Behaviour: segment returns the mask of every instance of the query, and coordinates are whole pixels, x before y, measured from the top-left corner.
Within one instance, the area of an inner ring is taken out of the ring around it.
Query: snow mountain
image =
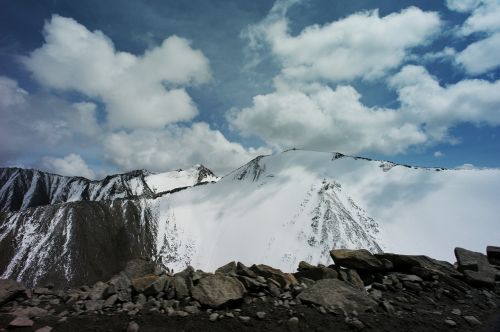
[[[316,263],[330,264],[328,251],[333,248],[364,248],[373,252],[394,251],[405,253],[423,253],[441,259],[448,259],[453,247],[460,246],[480,250],[487,244],[500,243],[500,233],[491,231],[498,228],[500,185],[500,169],[464,169],[423,168],[332,153],[291,150],[279,154],[258,157],[215,182],[191,186],[183,190],[176,190],[199,180],[184,182],[185,177],[194,178],[190,172],[155,175],[143,173],[140,184],[152,192],[136,190],[134,195],[112,196],[94,202],[85,199],[39,206],[0,214],[0,277],[16,278],[28,284],[40,284],[48,281],[65,286],[104,280],[120,270],[129,258],[147,256],[166,266],[178,271],[190,264],[209,272],[234,259],[246,264],[263,263],[291,272],[301,260]],[[7,188],[2,177],[2,197],[14,197]],[[214,180],[212,172],[201,178]],[[65,192],[67,187],[61,185],[57,191]],[[27,188],[21,198],[29,197]]]
[[[111,200],[119,198],[131,198],[143,196],[152,197],[158,193],[182,189],[203,183],[214,181],[218,179],[210,170],[201,165],[196,165],[189,169],[156,174],[143,170],[132,171],[127,173],[108,176],[101,180],[94,181],[81,177],[71,177],[52,174],[32,169],[10,168],[0,168],[0,208],[1,212],[24,210],[31,207],[77,201],[94,201]]]

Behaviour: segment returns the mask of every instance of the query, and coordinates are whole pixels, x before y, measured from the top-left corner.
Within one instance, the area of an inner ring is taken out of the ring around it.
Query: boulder
[[[301,292],[297,297],[299,299],[304,303],[310,303],[332,309],[342,309],[348,312],[357,311],[364,311],[376,308],[377,303],[361,291],[355,288],[351,285],[337,279],[324,279],[316,282],[315,284]]]
[[[297,271],[303,271],[316,268],[317,267],[309,263],[304,261],[300,261],[299,264]]]
[[[124,270],[123,271],[128,278],[133,279],[152,274],[157,274],[158,270],[157,264],[150,260],[146,259],[138,258],[140,259],[134,259],[127,262]]]
[[[27,317],[21,316],[17,316],[16,318],[9,323],[9,327],[19,328],[24,327],[31,327],[34,325],[34,321],[31,320]]]
[[[317,280],[333,278],[334,279],[338,278],[338,272],[330,268],[320,266],[318,267],[312,266],[309,268],[299,268],[299,272],[294,273],[295,278],[298,279],[306,278],[312,280],[317,281]]]
[[[249,268],[258,275],[263,277],[272,279],[278,282],[281,287],[287,287],[292,286],[297,284],[297,281],[293,274],[285,273],[278,269],[273,268],[269,266],[262,264],[256,265],[254,264]]]
[[[383,254],[375,254],[374,256],[381,260],[385,259],[391,262],[395,271],[402,272],[411,272],[421,277],[426,274],[431,275],[447,275],[455,277],[461,277],[461,274],[448,262],[436,260],[424,255],[402,255],[390,253],[385,253]]]
[[[476,271],[466,270],[463,272],[465,279],[465,281],[471,285],[479,287],[488,287],[493,288],[495,285],[496,277],[496,273],[492,271],[486,271],[484,270],[480,271]]]
[[[42,317],[49,315],[48,311],[42,308],[34,307],[29,307],[25,308],[17,308],[9,314],[16,316],[20,316],[29,318]]]
[[[468,250],[463,248],[457,247],[454,251],[455,255],[457,259],[458,266],[458,270],[462,272],[466,270],[477,271],[485,269],[490,267],[487,256],[481,253]]]
[[[131,288],[131,283],[129,279],[125,273],[121,273],[111,278],[109,282],[108,282],[113,289],[109,289],[109,292],[105,290],[105,293],[108,292],[110,296],[113,293],[117,295],[118,300],[122,302],[126,302],[131,300],[131,293],[130,286]]]
[[[0,306],[15,298],[19,296],[26,296],[26,288],[20,283],[16,281],[7,279],[0,279]]]
[[[330,254],[336,265],[352,269],[368,271],[381,271],[385,269],[385,264],[371,254],[368,250],[363,249],[359,250],[338,249],[330,250]]]
[[[132,279],[131,281],[133,290],[138,293],[141,293],[159,279],[159,277],[155,275],[148,275],[141,277]]]
[[[243,276],[251,278],[257,278],[257,274],[251,270],[241,262],[239,262],[237,263],[236,272],[237,274]]]
[[[158,278],[148,286],[144,289],[144,294],[147,296],[155,296],[159,293],[163,291],[164,291],[165,286],[170,278],[169,276],[163,276]]]
[[[241,300],[246,292],[245,288],[241,282],[236,278],[217,273],[206,276],[199,280],[198,284],[192,288],[192,297],[202,304],[212,307],[219,307],[230,302]]]
[[[186,297],[190,295],[190,287],[188,287],[188,284],[184,278],[180,276],[174,276],[172,279],[172,286],[175,291],[175,296],[177,299],[181,299]]]
[[[108,287],[109,286],[105,283],[100,281],[93,286],[89,293],[89,298],[92,300],[97,300],[102,299],[105,292]]]
[[[500,266],[500,247],[494,246],[488,246],[487,249],[487,256],[489,263],[495,265]]]
[[[221,273],[225,274],[236,273],[236,263],[237,262],[233,261],[222,266],[215,270],[215,273]]]

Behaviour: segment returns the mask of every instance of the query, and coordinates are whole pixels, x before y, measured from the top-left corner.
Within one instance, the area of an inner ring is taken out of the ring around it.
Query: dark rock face
[[[458,264],[458,269],[463,272],[466,280],[467,281],[472,284],[493,288],[497,279],[500,280],[500,271],[494,268],[489,262],[487,256],[481,253],[471,251],[461,248],[455,248],[455,254]]]
[[[5,278],[13,276],[28,286],[51,282],[57,287],[65,287],[108,279],[125,268],[126,261],[138,257],[153,257],[155,248],[155,228],[150,211],[141,206],[139,201],[123,200],[117,200],[110,202],[74,202],[33,208],[11,215],[0,215],[0,234],[4,235],[0,241],[0,270]]]
[[[145,182],[144,178],[146,171],[134,171],[127,173],[109,176],[100,181],[94,181],[79,177],[69,177],[52,174],[30,169],[10,168],[0,168],[0,211],[5,212],[23,210],[33,207],[63,203],[71,201],[94,201],[109,200],[119,198],[133,198],[139,195],[149,195],[153,194]]]
[[[318,281],[311,287],[300,293],[298,297],[301,301],[335,309],[342,309],[350,312],[353,310],[364,311],[372,309],[372,310],[376,307],[377,303],[359,290],[337,279],[325,279]]]
[[[26,288],[20,283],[14,280],[0,279],[0,306],[9,301],[17,297],[18,296],[25,294],[26,290]]]
[[[391,262],[394,270],[406,272],[411,272],[420,276],[426,274],[428,275],[433,274],[448,275],[460,277],[460,273],[454,269],[453,265],[447,262],[436,260],[424,255],[403,255],[388,253],[376,254],[374,256],[380,260],[386,259]]]

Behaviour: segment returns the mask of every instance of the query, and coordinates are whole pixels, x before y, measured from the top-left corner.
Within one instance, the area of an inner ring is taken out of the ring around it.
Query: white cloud
[[[424,12],[414,6],[381,18],[377,10],[356,13],[345,18],[322,26],[316,25],[309,26],[304,29],[296,36],[292,36],[288,31],[288,21],[284,16],[290,3],[278,1],[271,11],[268,17],[258,24],[249,27],[244,35],[249,39],[249,47],[255,50],[261,49],[264,44],[268,44],[273,54],[282,64],[282,74],[286,79],[303,81],[326,80],[338,81],[357,78],[374,79],[382,76],[390,70],[399,66],[403,61],[411,48],[427,43],[440,29],[441,22],[437,12]]]
[[[109,124],[113,127],[139,128],[144,127],[160,127],[174,122],[192,119],[197,113],[197,107],[185,90],[186,86],[207,82],[211,77],[208,61],[201,51],[192,49],[189,42],[185,39],[175,36],[165,39],[160,46],[147,51],[141,56],[115,50],[112,41],[100,31],[91,32],[85,27],[72,19],[55,15],[44,26],[45,44],[23,60],[27,67],[41,84],[58,90],[75,90],[93,98],[98,98],[105,101]]]
[[[456,62],[466,70],[470,74],[476,75],[486,73],[500,66],[500,31],[484,39],[469,45],[461,52],[456,56]]]
[[[500,80],[493,83],[482,80],[466,80],[444,87],[421,66],[406,66],[390,80],[390,87],[396,90],[401,105],[399,109],[372,108],[364,106],[360,101],[360,94],[352,86],[339,86],[334,90],[329,87],[315,84],[290,87],[284,84],[278,84],[275,92],[254,97],[252,106],[241,110],[233,109],[228,114],[228,119],[233,127],[245,135],[256,135],[271,145],[280,148],[297,147],[350,153],[367,152],[381,152],[387,154],[403,153],[412,145],[442,142],[452,143],[457,140],[449,136],[449,129],[458,123],[468,122],[476,124],[500,125],[500,119]]]
[[[137,130],[130,132],[121,131],[116,133],[111,133],[105,138],[104,147],[106,158],[112,163],[125,170],[143,168],[158,172],[187,167],[197,164],[202,163],[219,175],[223,175],[247,162],[252,158],[258,155],[271,153],[269,149],[262,148],[256,149],[251,148],[246,149],[240,144],[228,141],[221,132],[212,129],[205,123],[195,123],[190,127],[180,127],[173,125],[163,130]]]
[[[433,157],[440,158],[444,156],[444,154],[440,151],[435,151],[433,155],[435,156]]]
[[[467,19],[459,30],[461,34],[466,35],[479,32],[495,32],[500,30],[500,21],[498,18],[500,14],[500,2],[497,0],[448,0],[447,5],[450,10],[471,14]]]
[[[62,158],[47,157],[43,157],[41,163],[42,168],[47,171],[62,175],[69,176],[81,176],[90,179],[94,179],[96,174],[92,171],[81,157],[80,155],[72,153]]]

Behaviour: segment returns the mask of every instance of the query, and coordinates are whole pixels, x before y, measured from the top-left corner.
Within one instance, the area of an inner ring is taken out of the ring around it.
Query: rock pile
[[[373,255],[365,250],[331,250],[331,256],[336,264],[328,266],[300,262],[297,272],[287,273],[263,264],[246,266],[240,262],[230,262],[210,274],[190,267],[176,274],[158,268],[152,261],[139,259],[130,261],[124,271],[105,282],[98,282],[92,286],[82,286],[76,289],[57,290],[50,285],[29,290],[13,280],[0,280],[0,328],[29,327],[39,331],[64,330],[74,329],[70,323],[78,318],[106,316],[117,317],[128,317],[130,321],[119,320],[114,327],[129,331],[139,331],[142,324],[148,324],[144,317],[160,317],[178,327],[180,320],[198,321],[223,330],[223,321],[239,322],[242,329],[257,329],[261,324],[287,330],[309,330],[318,322],[314,315],[329,318],[314,329],[320,330],[332,327],[359,330],[375,330],[390,323],[397,329],[415,320],[424,327],[433,327],[437,330],[459,328],[472,330],[494,317],[500,303],[500,284],[499,247],[488,247],[486,255],[459,248],[455,249],[457,265],[422,256],[401,255],[388,253]],[[391,318],[391,322],[383,321],[387,317]]]

